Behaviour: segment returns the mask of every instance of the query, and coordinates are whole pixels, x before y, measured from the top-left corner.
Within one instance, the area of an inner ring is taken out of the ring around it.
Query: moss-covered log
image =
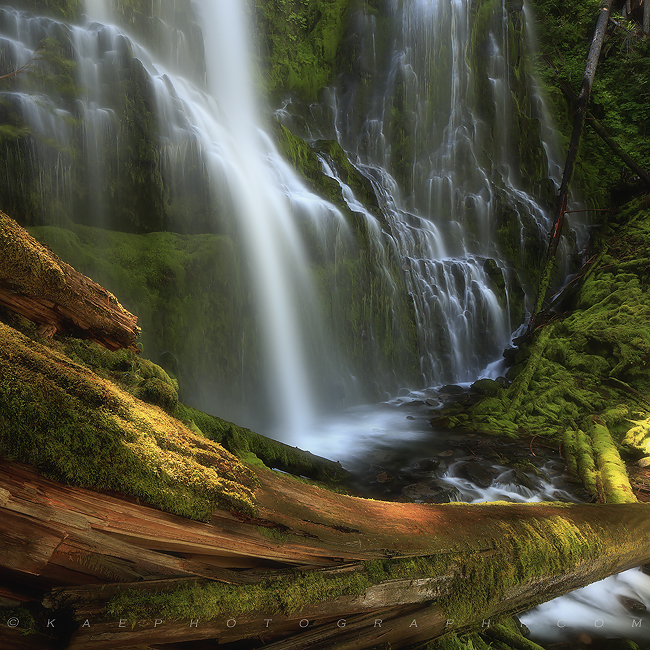
[[[10,533],[12,549],[33,564],[21,568],[44,583],[83,572],[105,581],[125,580],[124,586],[59,588],[48,600],[49,618],[69,616],[68,625],[77,628],[69,648],[106,648],[204,638],[228,642],[256,635],[272,640],[314,633],[314,646],[354,634],[358,648],[371,647],[380,639],[374,620],[393,621],[391,638],[398,644],[416,631],[408,625],[419,619],[416,642],[449,631],[463,631],[485,619],[515,612],[650,559],[650,550],[644,542],[650,535],[650,520],[646,504],[596,505],[537,504],[433,505],[376,502],[340,495],[261,468],[256,470],[260,482],[255,517],[237,517],[217,509],[210,523],[192,522],[117,498],[57,484],[26,468],[4,463],[0,466],[1,516],[22,522],[20,533]],[[49,536],[35,534],[45,526],[53,531]],[[160,583],[154,578],[186,577]],[[133,585],[137,573],[148,579]],[[336,628],[339,620],[345,620],[346,630]]]
[[[136,317],[124,309],[112,294],[62,261],[50,250],[38,242],[8,216],[0,211],[0,304],[41,325],[41,331],[50,337],[57,331],[70,332],[95,340],[111,350],[133,347],[139,334]]]

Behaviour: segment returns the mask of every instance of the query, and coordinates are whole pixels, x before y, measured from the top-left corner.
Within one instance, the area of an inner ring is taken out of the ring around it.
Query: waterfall
[[[374,16],[362,15],[354,79],[345,76],[330,99],[334,124],[309,124],[308,132],[314,141],[332,132],[361,172],[372,181],[384,214],[380,228],[367,210],[362,211],[378,248],[390,246],[400,261],[407,289],[413,301],[418,335],[422,381],[424,385],[472,381],[507,346],[513,330],[521,324],[530,294],[517,306],[512,299],[524,288],[531,294],[531,278],[521,273],[525,258],[538,256],[550,225],[545,205],[532,196],[520,136],[511,135],[515,113],[510,72],[515,64],[509,52],[512,24],[505,2],[488,3],[472,15],[470,1],[394,0],[390,4],[391,38],[382,33]],[[287,124],[295,128],[290,101],[276,114]],[[541,114],[530,118],[539,127]],[[337,176],[332,164],[327,173]],[[545,159],[543,174],[549,173]]]
[[[72,106],[59,95],[29,92],[30,78],[21,79],[18,91],[4,94],[14,102],[34,137],[32,157],[45,167],[41,175],[56,186],[56,194],[68,195],[60,211],[73,210],[70,188],[73,184],[72,162],[62,154],[76,144],[68,124],[79,118],[84,186],[90,189],[84,203],[84,221],[96,228],[116,227],[110,220],[109,178],[115,174],[119,194],[121,177],[128,172],[120,167],[123,127],[111,96],[112,84],[124,83],[124,75],[135,72],[155,102],[161,165],[173,185],[186,186],[188,194],[196,180],[186,171],[197,165],[205,171],[211,204],[228,204],[233,227],[241,235],[255,296],[256,318],[263,337],[259,363],[264,369],[273,430],[285,441],[296,441],[299,433],[308,427],[314,410],[312,374],[307,367],[304,331],[308,330],[315,339],[322,339],[313,286],[305,270],[309,264],[297,224],[310,220],[318,232],[330,226],[344,232],[347,228],[338,209],[308,191],[288,164],[282,160],[268,134],[261,127],[247,62],[246,27],[238,1],[199,3],[206,29],[215,29],[215,33],[206,32],[208,94],[189,79],[172,72],[135,39],[112,24],[107,4],[94,0],[86,6],[88,24],[69,26],[6,8],[2,9],[2,25],[13,34],[3,42],[18,66],[30,59],[43,39],[62,35],[72,51],[75,64],[75,83],[84,91]],[[42,215],[51,186],[40,183]],[[318,343],[311,357],[318,361]],[[57,152],[51,164],[52,148]]]
[[[200,0],[198,4],[204,27],[208,88],[216,100],[223,125],[228,136],[219,138],[217,146],[206,140],[204,147],[212,146],[213,178],[225,168],[220,148],[227,148],[229,183],[244,235],[260,306],[260,317],[264,320],[265,348],[270,358],[268,383],[273,389],[273,401],[277,403],[284,440],[298,441],[300,432],[309,427],[314,409],[303,347],[304,343],[298,320],[298,309],[294,301],[306,290],[306,300],[311,301],[309,282],[305,281],[302,287],[296,281],[307,264],[304,250],[291,214],[289,199],[278,182],[298,186],[297,180],[284,168],[284,178],[277,178],[279,158],[268,138],[260,129],[247,46],[249,29],[245,22],[243,9],[239,0]]]
[[[204,355],[192,322],[179,321],[195,351],[187,359],[166,340],[164,308],[150,315],[150,322],[162,322],[155,349],[180,359],[182,385],[207,384],[195,405],[294,441],[318,413],[354,403],[393,396],[400,389],[473,381],[498,357],[524,318],[534,267],[549,226],[544,205],[534,192],[549,169],[532,174],[534,163],[547,163],[539,140],[540,161],[531,160],[533,145],[509,127],[512,120],[540,122],[533,102],[522,114],[512,97],[528,103],[526,74],[518,87],[513,80],[515,28],[505,2],[489,2],[473,15],[468,0],[389,0],[389,17],[361,14],[356,78],[339,80],[324,96],[323,106],[301,112],[304,130],[321,167],[328,199],[320,198],[277,152],[271,119],[263,119],[254,89],[245,16],[241,2],[202,0],[178,14],[175,3],[152,3],[150,17],[132,13],[118,21],[115,5],[105,0],[86,0],[86,23],[71,25],[8,8],[0,9],[0,35],[4,57],[19,66],[46,43],[50,79],[22,76],[1,94],[26,125],[30,136],[10,142],[0,185],[5,208],[31,226],[76,224],[140,235],[165,231],[184,236],[213,235],[227,242],[242,280],[219,293],[219,305],[244,304],[219,330],[225,352],[213,360],[208,339]],[[288,100],[276,116],[298,134],[295,106]],[[193,369],[202,358],[210,359],[210,369]],[[11,163],[32,170],[18,177]],[[162,274],[162,282],[171,282],[172,272]],[[195,47],[200,30],[204,47]]]

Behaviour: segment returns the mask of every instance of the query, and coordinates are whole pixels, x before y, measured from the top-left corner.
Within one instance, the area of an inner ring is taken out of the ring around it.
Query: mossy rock
[[[339,47],[345,32],[348,13],[352,4],[352,0],[254,0],[254,22],[257,33],[258,54],[263,72],[263,87],[269,99],[277,101],[283,94],[294,93],[306,100],[314,100],[319,90],[329,84],[337,67]]]
[[[145,381],[135,392],[135,396],[148,403],[159,406],[168,413],[174,414],[178,404],[178,394],[176,390],[169,385],[159,379],[153,378]]]

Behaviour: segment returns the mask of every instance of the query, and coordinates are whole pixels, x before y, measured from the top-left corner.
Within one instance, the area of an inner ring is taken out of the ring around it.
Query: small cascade
[[[470,381],[476,378],[489,360],[498,356],[509,341],[511,330],[508,312],[500,302],[484,268],[487,259],[470,255],[454,257],[447,254],[444,238],[436,224],[397,206],[395,181],[382,167],[358,165],[358,170],[371,180],[381,208],[381,221],[366,208],[337,174],[333,162],[322,159],[324,173],[337,181],[343,190],[343,195],[350,209],[364,217],[376,262],[376,273],[383,275],[394,299],[397,288],[389,272],[389,257],[399,260],[405,283],[413,304],[421,351],[420,365],[422,385]],[[491,332],[490,338],[486,340],[485,331]],[[502,274],[502,270],[495,266],[495,272]],[[508,299],[505,292],[501,299]]]

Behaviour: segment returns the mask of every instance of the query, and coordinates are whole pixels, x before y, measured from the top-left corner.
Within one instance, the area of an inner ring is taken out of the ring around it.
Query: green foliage
[[[318,91],[330,83],[336,63],[337,52],[345,27],[350,0],[254,0],[254,19],[258,34],[258,46],[263,69],[263,83],[269,97],[275,99],[288,92],[296,92],[303,100],[315,99]]]
[[[648,39],[638,38],[638,27],[628,22],[626,27],[636,32],[636,36],[632,36],[623,29],[610,24],[593,86],[590,109],[621,147],[645,169],[650,169],[650,138],[646,138],[646,125],[650,116],[650,60]],[[538,77],[543,79],[564,143],[567,144],[571,133],[573,110],[560,89],[558,79],[566,82],[577,92],[580,88],[588,50],[601,0],[587,0],[578,3],[567,0],[532,0],[541,49],[535,66]],[[630,173],[591,129],[585,126],[574,182],[595,207],[606,205],[610,199],[609,192],[614,185],[631,181]],[[622,23],[622,19],[617,16],[617,22]]]

